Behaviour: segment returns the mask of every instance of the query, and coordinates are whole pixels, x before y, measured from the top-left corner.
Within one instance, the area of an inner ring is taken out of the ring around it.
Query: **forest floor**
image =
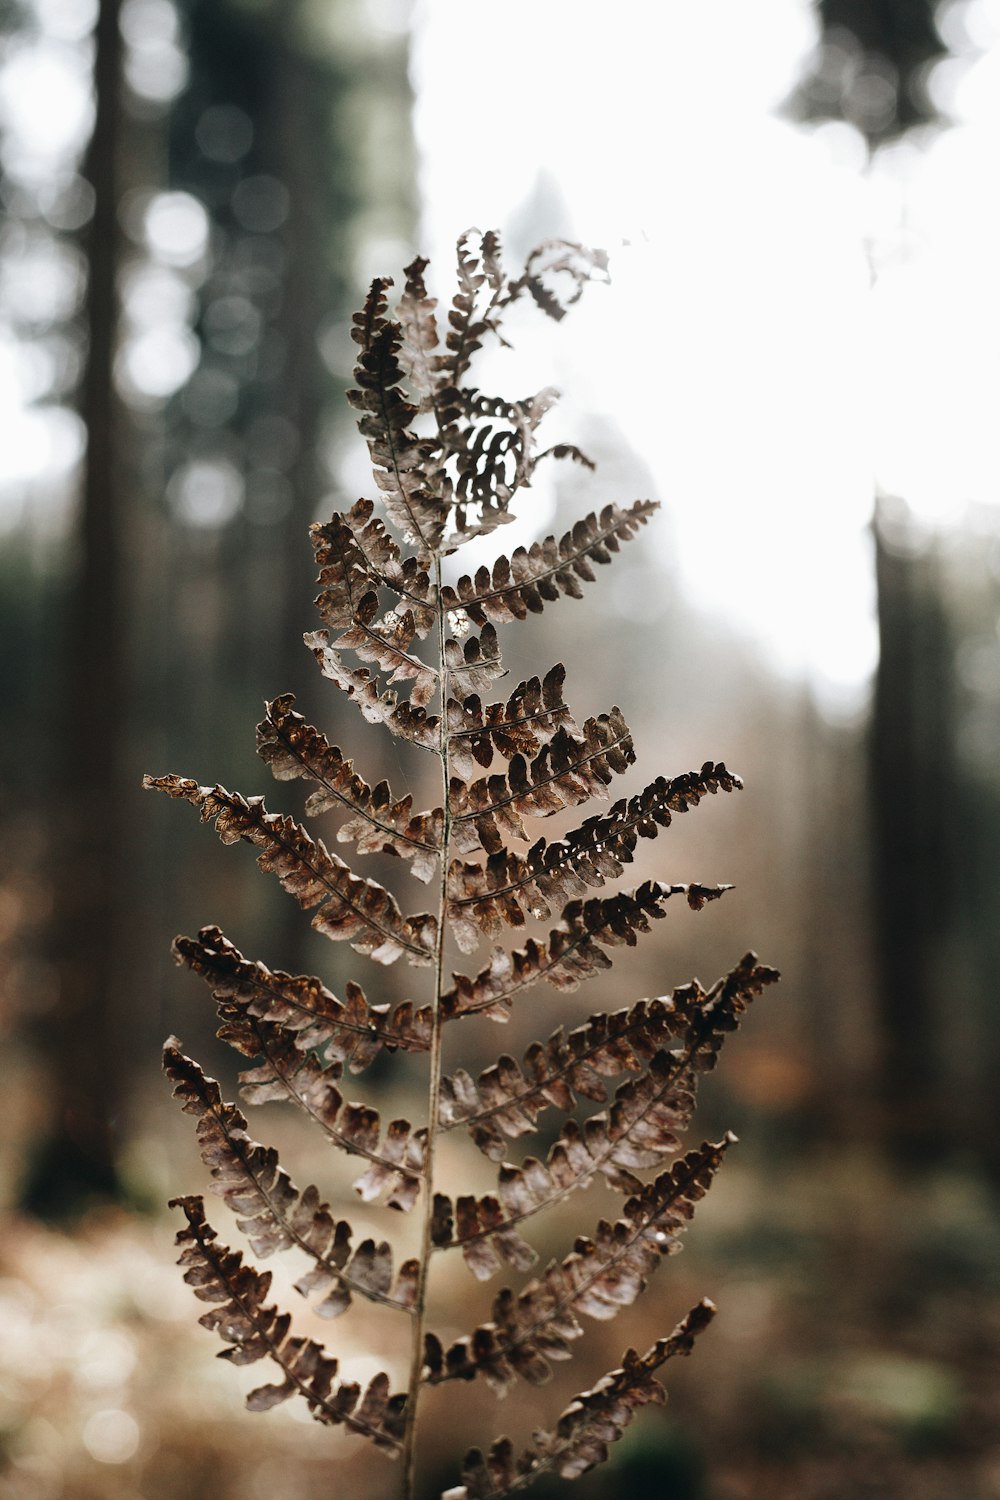
[[[641,1415],[606,1466],[572,1487],[545,1481],[532,1492],[542,1500],[564,1493],[585,1500],[844,1500],[1000,1500],[1000,1206],[984,1182],[957,1168],[906,1180],[853,1153],[825,1152],[786,1171],[729,1165],[698,1216],[685,1256],[660,1270],[642,1304],[610,1325],[590,1325],[580,1353],[549,1392],[519,1392],[501,1408],[502,1429],[518,1437],[556,1416],[565,1397],[617,1363],[627,1343],[648,1344],[703,1294],[719,1303],[720,1315],[691,1360],[670,1369],[671,1407]],[[355,1438],[319,1427],[294,1400],[263,1417],[244,1413],[241,1393],[253,1382],[211,1356],[217,1345],[196,1323],[197,1307],[175,1268],[171,1223],[118,1211],[94,1216],[70,1236],[9,1214],[0,1224],[0,1500],[331,1500],[384,1500],[394,1492],[394,1471]],[[428,1498],[455,1481],[455,1391],[444,1390],[427,1403]],[[486,1440],[495,1421],[483,1392],[463,1388],[462,1443]],[[366,1378],[384,1357],[378,1331],[369,1347],[353,1343],[343,1373]],[[470,1280],[469,1310],[448,1306],[451,1318],[482,1318],[483,1294]],[[322,1336],[339,1353],[349,1322],[322,1326]]]

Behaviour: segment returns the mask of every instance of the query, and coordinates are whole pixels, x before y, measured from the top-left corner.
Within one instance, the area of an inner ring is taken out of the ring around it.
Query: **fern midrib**
[[[437,1140],[440,1127],[440,1092],[443,1067],[443,1017],[442,1002],[444,993],[447,883],[447,872],[452,819],[448,803],[448,790],[450,775],[449,744],[445,700],[446,641],[445,614],[442,600],[440,555],[434,554],[434,584],[437,613],[438,679],[441,701],[439,720],[439,749],[442,789],[443,823],[440,857],[434,986],[428,1086],[428,1118],[425,1163],[424,1205],[417,1287],[415,1294],[410,1367],[407,1391],[406,1420],[403,1445],[403,1500],[414,1500],[416,1485],[417,1410],[422,1384],[421,1380],[429,1272],[433,1245],[434,1179]]]
[[[581,1283],[575,1286],[573,1290],[561,1296],[527,1327],[519,1327],[515,1334],[505,1338],[491,1358],[503,1357],[535,1337],[567,1310],[580,1316],[580,1309],[574,1305],[588,1291],[611,1272],[655,1223],[658,1218],[683,1198],[702,1172],[709,1167],[716,1156],[721,1157],[720,1144],[709,1144],[699,1152],[696,1162],[672,1188],[670,1194],[639,1218],[630,1222],[634,1232]],[[464,1376],[458,1370],[425,1380],[427,1385],[439,1385]]]

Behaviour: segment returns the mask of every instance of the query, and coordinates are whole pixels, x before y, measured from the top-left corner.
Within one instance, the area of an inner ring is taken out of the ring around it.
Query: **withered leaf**
[[[453,987],[440,998],[445,1019],[482,1012],[496,1020],[507,1020],[515,994],[542,979],[559,989],[569,990],[613,964],[603,949],[623,945],[634,946],[638,934],[649,931],[649,920],[664,917],[663,904],[673,895],[683,895],[693,910],[722,895],[731,886],[671,885],[647,881],[633,892],[568,904],[559,925],[550,931],[545,943],[529,939],[523,948],[509,952],[496,948],[489,965],[474,978],[455,974]]]
[[[264,1060],[259,1066],[240,1075],[243,1099],[252,1105],[290,1100],[317,1123],[333,1143],[348,1154],[364,1157],[369,1164],[353,1186],[365,1202],[383,1198],[389,1207],[409,1212],[416,1201],[424,1172],[426,1152],[426,1129],[415,1130],[406,1119],[393,1120],[386,1128],[384,1140],[380,1143],[381,1124],[378,1111],[358,1103],[346,1103],[336,1084],[341,1075],[341,1064],[322,1064],[313,1053],[298,1050],[294,1033],[287,1032],[280,1026],[232,1011],[224,1003],[220,1008],[220,1038],[248,1056],[262,1056]]]
[[[586,720],[579,738],[561,728],[529,763],[520,754],[514,756],[505,775],[486,776],[468,785],[454,779],[450,791],[453,847],[460,853],[469,853],[481,847],[491,854],[502,849],[505,836],[526,839],[523,817],[545,817],[594,798],[604,798],[613,775],[623,773],[635,759],[631,734],[617,706],[610,713]]]
[[[722,1141],[693,1150],[626,1202],[620,1218],[613,1223],[601,1218],[593,1237],[578,1237],[572,1252],[560,1262],[554,1261],[516,1295],[506,1287],[493,1299],[492,1320],[452,1343],[446,1351],[435,1335],[427,1335],[423,1379],[432,1384],[481,1375],[498,1395],[505,1395],[518,1376],[538,1386],[552,1376],[550,1361],[570,1358],[572,1341],[581,1336],[580,1314],[605,1322],[635,1302],[662,1258],[680,1250],[680,1236],[709,1188],[723,1156],[736,1137],[729,1135]]]
[[[752,951],[706,992],[696,979],[665,997],[636,1002],[632,1007],[612,1013],[598,1013],[567,1036],[559,1026],[545,1043],[533,1042],[524,1055],[523,1072],[513,1057],[504,1056],[474,1079],[462,1068],[441,1081],[440,1116],[443,1130],[465,1125],[480,1150],[493,1160],[501,1161],[506,1149],[505,1137],[517,1138],[536,1129],[539,1117],[549,1105],[567,1112],[576,1107],[577,1095],[602,1103],[608,1096],[602,1079],[639,1072],[673,1038],[679,1039],[687,1063],[698,1072],[713,1068],[726,1033],[734,1028],[755,995],[779,977],[776,970],[760,965]]]
[[[471,635],[465,640],[464,647],[453,635],[445,640],[445,658],[449,693],[461,701],[490,689],[492,683],[504,673],[496,632],[492,625],[487,624],[479,636]]]
[[[201,928],[196,940],[180,935],[173,944],[174,957],[212,985],[214,999],[227,1009],[228,1041],[249,1056],[257,1055],[239,1046],[232,1028],[236,1016],[245,1016],[278,1025],[293,1038],[300,1051],[322,1046],[328,1058],[345,1064],[353,1074],[362,1072],[384,1049],[422,1052],[429,1049],[433,1020],[429,1006],[417,1008],[408,1000],[390,1011],[388,1006],[370,1007],[360,986],[349,981],[342,1001],[314,977],[290,975],[244,957],[216,926]]]
[[[438,673],[409,652],[415,633],[413,612],[390,610],[381,620],[377,620],[380,608],[377,591],[371,590],[360,600],[349,629],[337,638],[334,646],[339,650],[351,649],[362,661],[373,662],[388,674],[387,680],[390,684],[412,680],[410,704],[424,709],[436,690]]]
[[[382,310],[368,319],[366,339],[354,372],[358,387],[348,392],[348,399],[359,413],[358,427],[368,444],[375,479],[392,524],[402,533],[420,542],[425,552],[432,553],[441,542],[450,514],[446,474],[433,460],[440,447],[438,441],[417,437],[410,428],[419,411],[405,396],[400,386],[405,375],[398,359],[403,335],[398,324],[385,319],[384,283],[375,282],[368,303],[380,303]]]
[[[237,1217],[255,1252],[264,1257],[295,1246],[313,1262],[309,1272],[296,1286],[304,1296],[317,1291],[329,1294],[316,1310],[324,1316],[336,1316],[349,1305],[352,1292],[407,1311],[411,1273],[407,1270],[400,1296],[393,1292],[392,1252],[387,1245],[381,1250],[381,1263],[376,1266],[375,1255],[363,1246],[352,1253],[352,1227],[344,1220],[336,1221],[314,1185],[299,1191],[280,1164],[276,1151],[249,1138],[245,1116],[232,1104],[224,1103],[217,1083],[181,1052],[178,1041],[171,1037],[164,1049],[163,1067],[185,1112],[196,1117],[200,1152],[213,1177],[213,1189]]]
[[[325,677],[334,682],[359,709],[367,722],[385,725],[392,733],[431,751],[436,751],[439,744],[438,717],[427,715],[424,708],[404,701],[400,703],[393,689],[384,690],[380,681],[365,668],[353,669],[347,666],[338,650],[330,644],[327,631],[306,632],[303,638],[306,645],[313,653]]]
[[[553,535],[526,548],[518,547],[510,558],[501,555],[491,569],[481,566],[474,578],[465,574],[454,587],[442,588],[442,605],[449,610],[461,609],[480,627],[488,621],[499,624],[525,619],[529,613],[541,613],[545,604],[565,595],[576,598],[582,597],[581,583],[594,581],[592,563],[608,563],[622,542],[629,541],[658,507],[656,502],[638,500],[626,510],[609,504],[598,516],[595,512],[580,520],[558,542]]]
[[[359,853],[385,852],[409,860],[413,875],[426,882],[435,873],[443,834],[443,811],[439,809],[414,814],[411,795],[396,800],[384,780],[373,788],[354,770],[353,762],[293,709],[294,696],[286,693],[267,705],[266,717],[257,727],[257,751],[278,780],[311,779],[318,785],[305,804],[309,816],[344,807],[354,815],[337,831],[338,842],[355,842]]]
[[[667,1338],[658,1341],[640,1357],[634,1349],[626,1350],[621,1367],[604,1376],[591,1390],[578,1394],[561,1415],[553,1431],[536,1430],[532,1442],[516,1459],[511,1441],[503,1437],[492,1445],[487,1457],[478,1448],[468,1451],[462,1470],[462,1484],[443,1493],[440,1500],[495,1500],[531,1486],[542,1473],[553,1472],[565,1479],[576,1479],[608,1458],[608,1444],[619,1439],[642,1405],[664,1403],[667,1395],[654,1373],[671,1358],[690,1354],[697,1336],[707,1327],[717,1311],[707,1298],[693,1308]]]
[[[428,573],[429,559],[423,555],[403,558],[399,547],[374,511],[373,501],[362,499],[344,513],[334,515],[328,523],[316,523],[309,529],[319,570],[321,591],[315,602],[322,619],[334,629],[349,629],[362,599],[371,591],[384,586],[395,594],[412,616],[415,633],[422,639],[428,634],[437,617],[434,589]]]
[[[442,359],[433,352],[439,347],[436,313],[437,299],[428,295],[424,275],[428,262],[424,257],[416,257],[405,270],[405,286],[396,311],[401,333],[401,342],[398,357],[400,365],[411,389],[419,398],[419,411],[434,410]]]
[[[437,920],[429,914],[404,919],[392,895],[376,882],[354,876],[349,867],[319,841],[314,842],[303,827],[290,818],[266,812],[262,797],[246,799],[219,786],[207,787],[173,774],[161,777],[145,776],[144,786],[190,802],[199,808],[203,822],[214,821],[219,838],[226,844],[244,840],[262,849],[256,863],[266,873],[273,873],[304,910],[318,907],[311,924],[333,940],[348,940],[353,948],[386,965],[405,953],[411,963],[426,964],[432,961]]]
[[[450,698],[446,707],[449,733],[449,758],[452,771],[464,781],[473,776],[475,765],[488,768],[497,752],[509,762],[516,754],[531,758],[562,729],[576,737],[578,729],[563,699],[565,668],[559,662],[547,672],[543,681],[535,677],[519,684],[506,702],[483,704],[478,695],[472,694],[461,703]]]
[[[460,1246],[469,1268],[482,1280],[494,1273],[503,1260],[523,1265],[519,1227],[524,1221],[590,1183],[599,1173],[611,1189],[636,1194],[643,1186],[634,1171],[659,1165],[664,1156],[676,1151],[693,1112],[696,1076],[688,1053],[658,1051],[644,1073],[618,1087],[611,1107],[587,1118],[582,1124],[568,1120],[543,1161],[530,1156],[519,1166],[504,1162],[499,1170],[496,1196],[459,1198],[456,1204],[456,1225],[451,1245]],[[508,1244],[517,1248],[518,1260],[508,1253]]]
[[[188,1225],[178,1233],[176,1242],[182,1253],[179,1260],[186,1281],[201,1300],[214,1305],[198,1320],[229,1344],[221,1356],[241,1366],[268,1357],[280,1367],[283,1378],[280,1384],[261,1387],[246,1397],[249,1410],[264,1411],[294,1395],[302,1395],[315,1419],[365,1436],[391,1456],[398,1455],[405,1426],[406,1395],[390,1395],[386,1375],[376,1375],[363,1395],[355,1382],[334,1383],[339,1362],[314,1341],[290,1334],[290,1316],[266,1301],[272,1277],[243,1263],[242,1255],[219,1243],[215,1229],[205,1220],[203,1200],[198,1195],[172,1199],[169,1206],[182,1208]]]
[[[672,822],[672,814],[697,806],[705,795],[742,788],[742,782],[721,763],[706,762],[700,770],[667,780],[661,777],[633,798],[617,802],[607,815],[592,817],[552,845],[541,839],[523,856],[501,847],[489,856],[486,866],[453,861],[449,868],[447,912],[461,950],[471,952],[478,943],[480,933],[495,937],[506,926],[522,927],[528,917],[547,919],[551,914],[551,903],[563,903],[622,875],[624,863],[630,863],[639,837],[653,838]]]

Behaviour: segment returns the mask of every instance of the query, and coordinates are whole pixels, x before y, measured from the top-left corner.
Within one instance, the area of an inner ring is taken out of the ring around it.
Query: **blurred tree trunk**
[[[935,1020],[951,906],[948,872],[952,870],[950,827],[954,802],[952,644],[947,616],[933,576],[934,557],[893,546],[880,519],[875,526],[880,654],[871,731],[871,809],[874,873],[873,904],[878,972],[878,1014],[880,1033],[879,1094],[889,1143],[904,1157],[922,1155],[942,1142],[942,1064]]]
[[[96,29],[95,75],[96,117],[84,171],[95,192],[95,209],[89,233],[86,320],[89,350],[81,403],[88,436],[81,504],[72,548],[70,585],[62,642],[58,814],[54,821],[54,904],[52,946],[58,977],[58,999],[46,1045],[52,1068],[50,1133],[39,1149],[24,1195],[25,1206],[41,1215],[58,1215],[117,1193],[114,1131],[122,1100],[122,1061],[112,1019],[116,889],[122,864],[122,825],[119,777],[124,708],[125,610],[122,565],[122,520],[116,442],[119,414],[112,379],[117,326],[118,205],[121,120],[121,69],[120,0],[101,0]]]

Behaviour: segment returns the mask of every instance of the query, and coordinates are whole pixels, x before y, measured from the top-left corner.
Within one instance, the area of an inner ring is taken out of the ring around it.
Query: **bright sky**
[[[800,130],[775,117],[818,37],[809,0],[699,0],[506,0],[501,8],[459,0],[415,0],[413,75],[424,209],[420,239],[447,291],[455,237],[470,225],[516,229],[543,176],[557,188],[577,237],[612,251],[613,287],[595,288],[556,333],[538,318],[503,389],[559,384],[568,396],[561,431],[586,447],[588,416],[611,417],[652,475],[688,595],[707,611],[722,611],[788,675],[807,676],[830,712],[852,711],[863,699],[876,654],[868,524],[876,482],[932,525],[953,523],[971,503],[990,509],[1000,503],[1000,458],[995,438],[1000,331],[1000,201],[996,189],[1000,120],[1000,0],[943,0],[938,24],[953,53],[930,76],[931,93],[956,125],[882,153],[868,170],[862,139],[847,125]],[[0,299],[0,498],[11,517],[78,461],[84,439],[77,419],[47,389],[76,356],[49,333],[82,291],[82,268],[66,241],[28,237],[8,255]],[[88,189],[75,168],[91,111],[88,40],[95,0],[34,0],[42,31],[0,54],[0,118],[7,175],[30,186],[55,229],[85,222]],[[149,262],[127,285],[128,332],[118,377],[130,401],[157,406],[186,380],[199,353],[188,324],[206,253],[206,214],[187,194],[158,193],[126,206],[127,228]],[[125,0],[130,88],[164,106],[184,81],[183,41],[171,0]],[[411,14],[410,0],[369,0],[374,22],[399,29]],[[13,333],[27,314],[37,333],[30,344]],[[532,233],[565,230],[542,214]]]
[[[670,516],[685,591],[703,608],[722,611],[760,642],[781,671],[808,677],[829,712],[850,712],[862,699],[877,654],[868,527],[876,481],[931,522],[953,521],[970,501],[1000,501],[1000,462],[995,441],[1000,305],[1000,216],[995,185],[1000,126],[1000,0],[943,6],[945,40],[964,55],[941,66],[930,83],[960,127],[894,151],[867,174],[862,139],[847,125],[800,130],[774,117],[818,38],[813,8],[803,0],[771,0],[764,8],[736,0],[617,0],[507,0],[501,11],[456,0],[418,0],[414,72],[424,208],[423,242],[445,267],[461,229],[514,224],[541,171],[557,184],[578,238],[613,250],[627,238],[634,248],[612,255],[613,288],[594,290],[555,335],[556,380],[586,409],[613,416],[652,474]]]

